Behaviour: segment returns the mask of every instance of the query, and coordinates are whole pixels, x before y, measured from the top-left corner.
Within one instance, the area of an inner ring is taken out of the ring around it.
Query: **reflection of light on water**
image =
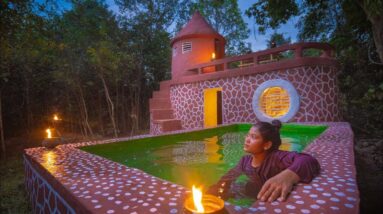
[[[219,153],[220,147],[218,144],[218,136],[214,136],[210,138],[206,138],[202,141],[188,141],[178,144],[178,146],[172,149],[172,156],[173,162],[182,165],[186,165],[206,163],[218,163],[222,162],[222,154]]]
[[[207,161],[207,157],[205,154],[205,142],[201,141],[185,141],[187,142],[183,142],[178,146],[172,149],[172,158],[174,163],[181,165],[188,165],[200,163],[206,163]]]
[[[298,151],[300,150],[302,146],[299,144],[298,143],[296,139],[292,138],[282,138],[282,143],[280,147],[279,148],[280,150],[287,151]]]
[[[46,169],[50,172],[53,172],[57,171],[57,167],[56,163],[57,155],[54,151],[48,151],[43,154],[43,164]]]
[[[226,133],[222,136],[222,140],[223,150],[222,149],[223,157],[223,161],[231,166],[232,166],[236,165],[238,161],[241,156],[245,155],[244,151],[243,150],[243,146],[247,132],[238,132],[234,133]]]
[[[221,159],[222,155],[218,153],[220,149],[220,147],[218,144],[218,136],[214,136],[210,138],[206,138],[204,141],[206,142],[205,153],[207,154],[209,163],[219,163],[223,161]]]

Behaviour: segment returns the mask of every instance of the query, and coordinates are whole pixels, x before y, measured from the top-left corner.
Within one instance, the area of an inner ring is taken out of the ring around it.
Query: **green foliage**
[[[267,46],[268,48],[272,48],[273,44],[274,43],[276,47],[279,46],[286,44],[290,44],[291,42],[291,38],[289,37],[285,38],[283,34],[275,32],[274,33],[270,35],[270,37],[267,41]]]
[[[258,31],[263,34],[267,28],[271,28],[275,29],[281,24],[286,23],[289,18],[298,14],[298,7],[297,3],[293,0],[260,0],[255,3],[248,9],[245,11],[246,15],[250,17],[254,17],[256,22],[258,25]]]

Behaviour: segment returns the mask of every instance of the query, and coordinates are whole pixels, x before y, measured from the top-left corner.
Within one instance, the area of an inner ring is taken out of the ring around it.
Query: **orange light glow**
[[[47,138],[52,138],[52,134],[50,129],[49,128],[46,130],[47,134]]]
[[[202,192],[201,190],[197,188],[193,185],[192,188],[193,199],[195,208],[196,208],[198,213],[202,213],[204,212],[204,208],[202,204]]]
[[[57,165],[57,154],[53,151],[47,150],[47,151],[43,153],[42,160],[43,161],[42,164],[50,173],[54,173],[63,169],[62,168],[60,165]]]
[[[215,53],[213,52],[211,56],[211,57],[213,61],[216,57]]]
[[[56,121],[60,120],[57,114],[54,114],[53,119],[55,121]]]

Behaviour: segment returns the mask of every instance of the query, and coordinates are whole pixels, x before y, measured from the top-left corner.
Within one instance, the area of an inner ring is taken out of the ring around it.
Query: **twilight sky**
[[[265,34],[266,35],[260,35],[260,34],[255,31],[257,31],[257,27],[253,18],[249,18],[245,15],[244,14],[245,10],[249,8],[255,1],[247,0],[238,0],[238,4],[245,22],[248,24],[248,28],[250,29],[250,33],[249,38],[245,41],[251,43],[252,50],[255,51],[262,50],[266,49],[267,45],[266,41],[274,31],[274,30],[267,30]],[[296,17],[291,19],[287,23],[283,25],[278,29],[276,31],[279,33],[283,33],[286,38],[290,37],[292,41],[292,43],[296,42],[296,38],[298,32],[295,26],[297,22],[297,18]]]
[[[238,0],[238,4],[245,22],[246,22],[250,31],[249,38],[245,41],[251,44],[252,50],[253,51],[263,50],[266,49],[267,45],[266,46],[266,41],[274,31],[275,30],[267,30],[265,35],[260,35],[260,34],[256,32],[257,28],[253,19],[251,17],[250,19],[245,15],[244,14],[245,10],[249,8],[254,2],[255,1],[247,0]],[[293,18],[289,20],[289,22],[284,25],[283,25],[276,31],[279,33],[283,33],[286,37],[290,37],[292,41],[292,42],[296,42],[297,30],[295,27],[296,21],[297,23],[297,18]],[[109,9],[117,13],[118,13],[118,7],[115,5],[114,0],[106,0],[106,2],[109,6]]]

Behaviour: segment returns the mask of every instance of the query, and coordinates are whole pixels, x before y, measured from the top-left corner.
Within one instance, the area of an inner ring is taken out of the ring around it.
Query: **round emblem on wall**
[[[299,109],[300,101],[298,94],[294,86],[288,81],[281,79],[273,79],[275,80],[270,80],[263,83],[258,87],[254,93],[252,103],[253,109],[256,115],[259,120],[269,122],[275,119],[277,119],[282,122],[286,122],[293,118]]]

